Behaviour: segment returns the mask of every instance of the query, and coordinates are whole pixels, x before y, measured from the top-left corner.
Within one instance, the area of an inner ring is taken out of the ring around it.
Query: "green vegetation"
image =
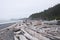
[[[29,16],[29,18],[34,19],[40,19],[47,20],[51,20],[55,19],[60,20],[60,4],[56,5],[55,6],[48,9],[49,10],[45,10],[42,12],[36,13]]]

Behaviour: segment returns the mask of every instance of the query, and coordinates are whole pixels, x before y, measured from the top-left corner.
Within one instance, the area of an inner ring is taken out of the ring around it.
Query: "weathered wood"
[[[14,34],[12,30],[4,29],[6,30],[1,30],[0,35],[0,40],[14,40]]]
[[[8,27],[0,30],[0,40],[14,40],[14,35],[13,28],[16,24],[13,25]]]

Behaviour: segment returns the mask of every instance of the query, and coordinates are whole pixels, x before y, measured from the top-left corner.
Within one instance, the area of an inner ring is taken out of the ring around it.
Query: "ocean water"
[[[22,20],[18,20],[16,21],[1,21],[0,24],[0,29],[2,29],[10,26]]]
[[[22,21],[22,20],[11,21],[7,20],[9,21],[0,21],[0,24],[12,23]]]

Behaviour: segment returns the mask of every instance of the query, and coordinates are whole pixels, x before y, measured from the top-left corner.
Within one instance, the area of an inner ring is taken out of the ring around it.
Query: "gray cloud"
[[[0,0],[0,19],[5,19],[18,18],[22,18],[27,17],[33,13],[42,11],[49,8],[50,7],[51,7],[59,3],[60,3],[60,0]]]

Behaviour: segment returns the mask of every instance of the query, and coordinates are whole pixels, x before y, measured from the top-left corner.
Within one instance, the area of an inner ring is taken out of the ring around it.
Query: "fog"
[[[32,14],[38,12],[40,12],[51,7],[52,7],[57,4],[60,3],[60,0],[0,0],[0,20],[3,20],[15,18],[15,19],[20,18],[24,18],[28,17]]]

